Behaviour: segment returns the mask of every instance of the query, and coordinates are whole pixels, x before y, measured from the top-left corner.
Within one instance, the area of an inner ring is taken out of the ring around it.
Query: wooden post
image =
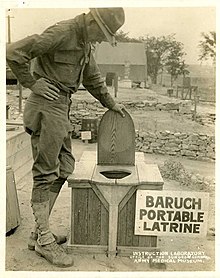
[[[189,93],[189,98],[191,101],[192,93],[192,86],[190,86],[189,91],[190,95]]]
[[[19,93],[19,113],[23,112],[22,111],[22,86],[18,81]]]
[[[176,97],[177,99],[178,97],[178,90],[179,86],[177,84]]]
[[[194,92],[194,106],[193,119],[195,122],[196,118],[197,109],[198,97],[199,97],[198,94],[198,87],[195,87]]]
[[[108,247],[108,257],[114,257],[116,256],[117,236],[118,218],[118,204],[109,204],[109,230]]]
[[[117,97],[118,89],[118,77],[117,73],[115,73],[114,82],[115,96],[116,97]]]
[[[182,87],[181,94],[181,99],[183,99],[184,91],[184,87]]]
[[[8,22],[8,42],[10,45],[11,41],[11,24],[10,19],[15,17],[9,15],[7,16]]]
[[[112,87],[114,91],[114,93],[115,99],[117,97],[117,93],[115,87],[115,81],[116,80],[112,79]]]

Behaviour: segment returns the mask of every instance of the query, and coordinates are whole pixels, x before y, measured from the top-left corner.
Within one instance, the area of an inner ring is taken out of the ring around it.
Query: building
[[[113,47],[106,42],[104,42],[98,45],[97,44],[94,54],[95,59],[100,69],[102,76],[106,77],[107,73],[113,72],[117,74],[121,81],[122,80],[128,79],[134,82],[138,83],[147,81],[147,63],[145,51],[145,47],[144,43],[118,43],[117,47]]]

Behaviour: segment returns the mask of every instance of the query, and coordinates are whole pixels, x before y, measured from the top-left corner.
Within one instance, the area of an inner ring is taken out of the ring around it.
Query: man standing
[[[60,244],[66,241],[66,237],[56,236],[49,229],[49,216],[63,184],[74,169],[74,158],[71,152],[71,127],[69,119],[69,111],[71,103],[71,94],[77,91],[81,82],[87,90],[106,107],[119,113],[124,116],[123,112],[124,106],[114,101],[103,82],[98,68],[91,52],[91,43],[101,42],[107,39],[114,47],[115,43],[114,33],[124,24],[124,12],[122,8],[92,8],[89,13],[80,15],[72,19],[60,22],[48,28],[40,35],[29,36],[8,46],[7,53],[7,62],[21,84],[32,91],[26,103],[23,118],[25,130],[31,135],[32,152],[34,161],[32,169],[33,177],[33,184],[31,202],[36,224],[35,228],[30,237],[28,245],[29,249],[34,250],[54,265],[61,267],[71,266],[73,262],[71,256],[67,255]],[[30,72],[29,62],[34,58],[33,73]]]

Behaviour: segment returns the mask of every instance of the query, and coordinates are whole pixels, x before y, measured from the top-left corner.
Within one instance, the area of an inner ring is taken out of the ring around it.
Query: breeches
[[[71,152],[71,125],[69,119],[69,111],[71,103],[70,97],[62,95],[56,100],[50,101],[33,93],[32,92],[26,103],[24,111],[24,125],[26,130],[31,136],[31,140],[33,159],[34,160],[32,169],[33,177],[33,189],[37,189],[47,191],[52,186],[53,182],[59,178],[65,179],[73,172],[74,168],[75,160]]]

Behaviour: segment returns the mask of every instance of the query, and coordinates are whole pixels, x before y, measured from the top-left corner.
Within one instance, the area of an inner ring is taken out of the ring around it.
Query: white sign
[[[81,134],[81,140],[90,140],[91,138],[91,131],[82,131]]]
[[[209,193],[185,191],[165,191],[143,190],[137,190],[136,201],[135,228],[135,235],[144,235],[167,236],[206,236],[207,229],[209,198]]]

